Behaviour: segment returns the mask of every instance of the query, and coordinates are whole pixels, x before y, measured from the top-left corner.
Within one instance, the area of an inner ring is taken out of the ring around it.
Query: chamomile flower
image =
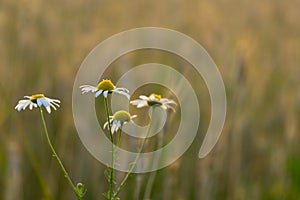
[[[25,110],[28,106],[31,111],[33,107],[34,108],[44,106],[49,114],[51,113],[51,106],[54,110],[58,109],[55,107],[59,107],[60,100],[54,99],[52,99],[47,97],[46,98],[44,94],[33,94],[35,95],[28,96],[24,96],[25,99],[19,100],[18,104],[15,107],[15,109],[19,111],[24,110]]]
[[[123,110],[118,110],[120,111],[115,112],[113,116],[109,116],[110,119],[109,122],[111,124],[111,128],[112,134],[115,132],[117,132],[120,127],[127,123],[132,122],[132,119],[136,117],[136,115],[130,115],[127,111]],[[106,122],[103,127],[104,129],[108,126],[108,122]]]
[[[170,108],[171,110],[175,112],[175,108],[173,106],[177,105],[176,104],[176,102],[172,100],[166,98],[162,98],[161,95],[160,95],[153,93],[148,97],[143,95],[139,96],[139,99],[137,99],[129,102],[133,105],[137,106],[137,108],[140,108],[148,106],[157,106],[162,108],[166,110]]]
[[[129,93],[129,91],[125,88],[119,88],[114,85],[109,79],[105,79],[100,82],[99,82],[97,86],[85,85],[80,86],[83,95],[84,94],[90,92],[95,93],[95,97],[97,97],[102,94],[106,99],[108,95],[110,93],[117,93],[125,96],[129,99],[130,98]]]

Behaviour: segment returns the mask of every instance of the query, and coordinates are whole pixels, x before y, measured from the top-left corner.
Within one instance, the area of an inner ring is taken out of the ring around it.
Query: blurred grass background
[[[282,1],[278,0],[254,1],[241,0],[189,1],[178,0],[168,1],[146,0],[120,1],[88,0],[54,0],[50,1],[36,0],[0,0],[0,76],[0,186],[1,190],[0,199],[8,200],[27,199],[74,199],[75,197],[61,173],[46,144],[38,112],[16,112],[13,108],[22,96],[40,92],[46,93],[49,97],[58,98],[62,101],[61,109],[46,117],[51,137],[58,152],[74,180],[85,182],[88,192],[85,199],[102,199],[101,194],[108,189],[103,173],[105,166],[96,161],[84,148],[77,135],[72,116],[71,104],[73,82],[82,61],[97,44],[112,35],[128,29],[144,26],[156,26],[174,29],[192,37],[205,47],[218,66],[226,85],[228,104],[227,118],[221,138],[212,152],[203,160],[196,159],[201,142],[209,120],[210,114],[205,105],[210,103],[207,91],[198,96],[201,106],[201,124],[198,138],[180,160],[168,167],[158,171],[153,190],[152,199],[174,199],[178,200],[195,199],[228,199],[232,200],[249,199],[277,200],[285,199],[292,200],[300,199],[300,156],[299,137],[300,101],[299,85],[300,65],[300,1],[294,0]],[[135,199],[136,183],[137,179],[133,176],[121,195],[122,199]],[[136,177],[147,177],[145,174]],[[192,81],[197,82],[199,77]]]

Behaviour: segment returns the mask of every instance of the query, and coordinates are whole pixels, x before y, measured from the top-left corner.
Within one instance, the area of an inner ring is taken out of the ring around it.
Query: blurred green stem
[[[114,146],[113,135],[111,131],[111,127],[109,115],[109,111],[108,102],[107,98],[104,97],[105,110],[106,110],[107,119],[109,130],[110,139],[112,144],[112,166],[110,171],[109,180],[109,191],[107,197],[110,200],[114,199],[113,198],[113,190],[114,174],[114,165],[115,161]]]
[[[151,125],[153,113],[154,112],[154,108],[152,108],[150,118],[149,127],[148,127],[146,135],[138,151],[137,155],[135,159],[131,165],[131,166],[128,172],[124,178],[114,194],[113,195],[113,199],[115,199],[118,195],[123,187],[124,187],[126,182],[131,174],[136,165],[138,160],[145,145],[147,139],[150,132]]]
[[[45,120],[43,114],[42,108],[40,107],[39,109],[43,125],[44,129],[45,137],[46,135],[47,142],[51,150],[53,155],[56,159],[64,175],[64,176],[67,180],[69,184],[72,188],[75,193],[78,200],[81,200],[83,196],[77,189],[71,180],[67,172],[60,159],[53,146],[49,137],[49,136]]]
[[[144,200],[150,199],[152,190],[156,175],[157,171],[153,171],[155,172],[150,173],[149,178],[147,182],[147,183],[144,196]],[[158,135],[158,139],[156,140],[155,141],[155,149],[161,149],[163,145],[163,133],[162,133]],[[160,161],[161,155],[160,153],[157,157],[153,157],[152,162],[151,160],[152,166],[152,168],[157,168]]]
[[[118,137],[117,144],[115,145],[119,146],[120,144],[122,132],[122,129],[123,125],[121,125],[120,130]]]

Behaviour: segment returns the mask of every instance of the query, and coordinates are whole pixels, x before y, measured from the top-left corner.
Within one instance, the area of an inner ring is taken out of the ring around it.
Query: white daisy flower
[[[55,111],[57,106],[58,108],[59,106],[60,100],[54,99],[52,99],[47,97],[46,98],[44,94],[35,94],[30,96],[25,96],[23,97],[27,99],[19,100],[19,101],[17,105],[16,104],[15,109],[19,111],[24,110],[25,110],[28,106],[31,111],[33,107],[39,107],[44,106],[49,114],[51,113],[51,106]]]
[[[95,93],[95,97],[97,97],[102,94],[103,94],[104,97],[107,98],[108,94],[113,92],[116,93],[126,96],[129,100],[129,97],[130,99],[129,92],[126,88],[117,88],[109,79],[105,79],[100,82],[99,82],[97,86],[85,85],[80,86],[83,95],[84,94],[90,92]]]
[[[132,117],[127,111],[123,110],[118,110],[120,111],[115,112],[113,116],[109,116],[110,120],[112,135],[115,131],[116,133],[120,127],[127,123],[132,122],[133,122],[132,119],[136,117],[136,115],[132,115]],[[103,127],[104,129],[108,126],[108,122],[106,122]]]
[[[170,108],[171,110],[175,112],[175,108],[173,106],[177,105],[175,101],[166,98],[162,98],[161,95],[160,95],[153,93],[149,97],[142,95],[138,97],[141,99],[137,99],[129,102],[132,103],[130,104],[137,106],[137,108],[140,108],[148,106],[158,106],[166,110]]]

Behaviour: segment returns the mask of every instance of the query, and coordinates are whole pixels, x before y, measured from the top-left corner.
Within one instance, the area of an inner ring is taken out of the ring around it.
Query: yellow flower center
[[[153,92],[150,96],[151,98],[151,96],[155,98],[155,100],[148,100],[147,103],[149,106],[159,105],[163,105],[162,104],[160,101],[161,97],[162,96],[154,93]]]
[[[34,94],[33,96],[32,94],[30,98],[32,99],[36,99],[45,97],[45,95],[43,94]]]
[[[107,90],[109,91],[115,89],[115,87],[113,83],[112,84],[111,80],[107,79],[106,79],[102,80],[102,81],[98,83],[97,88],[101,90]]]
[[[113,116],[113,120],[117,120],[123,122],[121,123],[128,122],[131,120],[131,116],[130,115],[127,111],[123,110],[119,110],[121,111],[117,111]]]
[[[149,96],[152,96],[159,100],[161,99],[161,95],[160,95],[153,93]]]

